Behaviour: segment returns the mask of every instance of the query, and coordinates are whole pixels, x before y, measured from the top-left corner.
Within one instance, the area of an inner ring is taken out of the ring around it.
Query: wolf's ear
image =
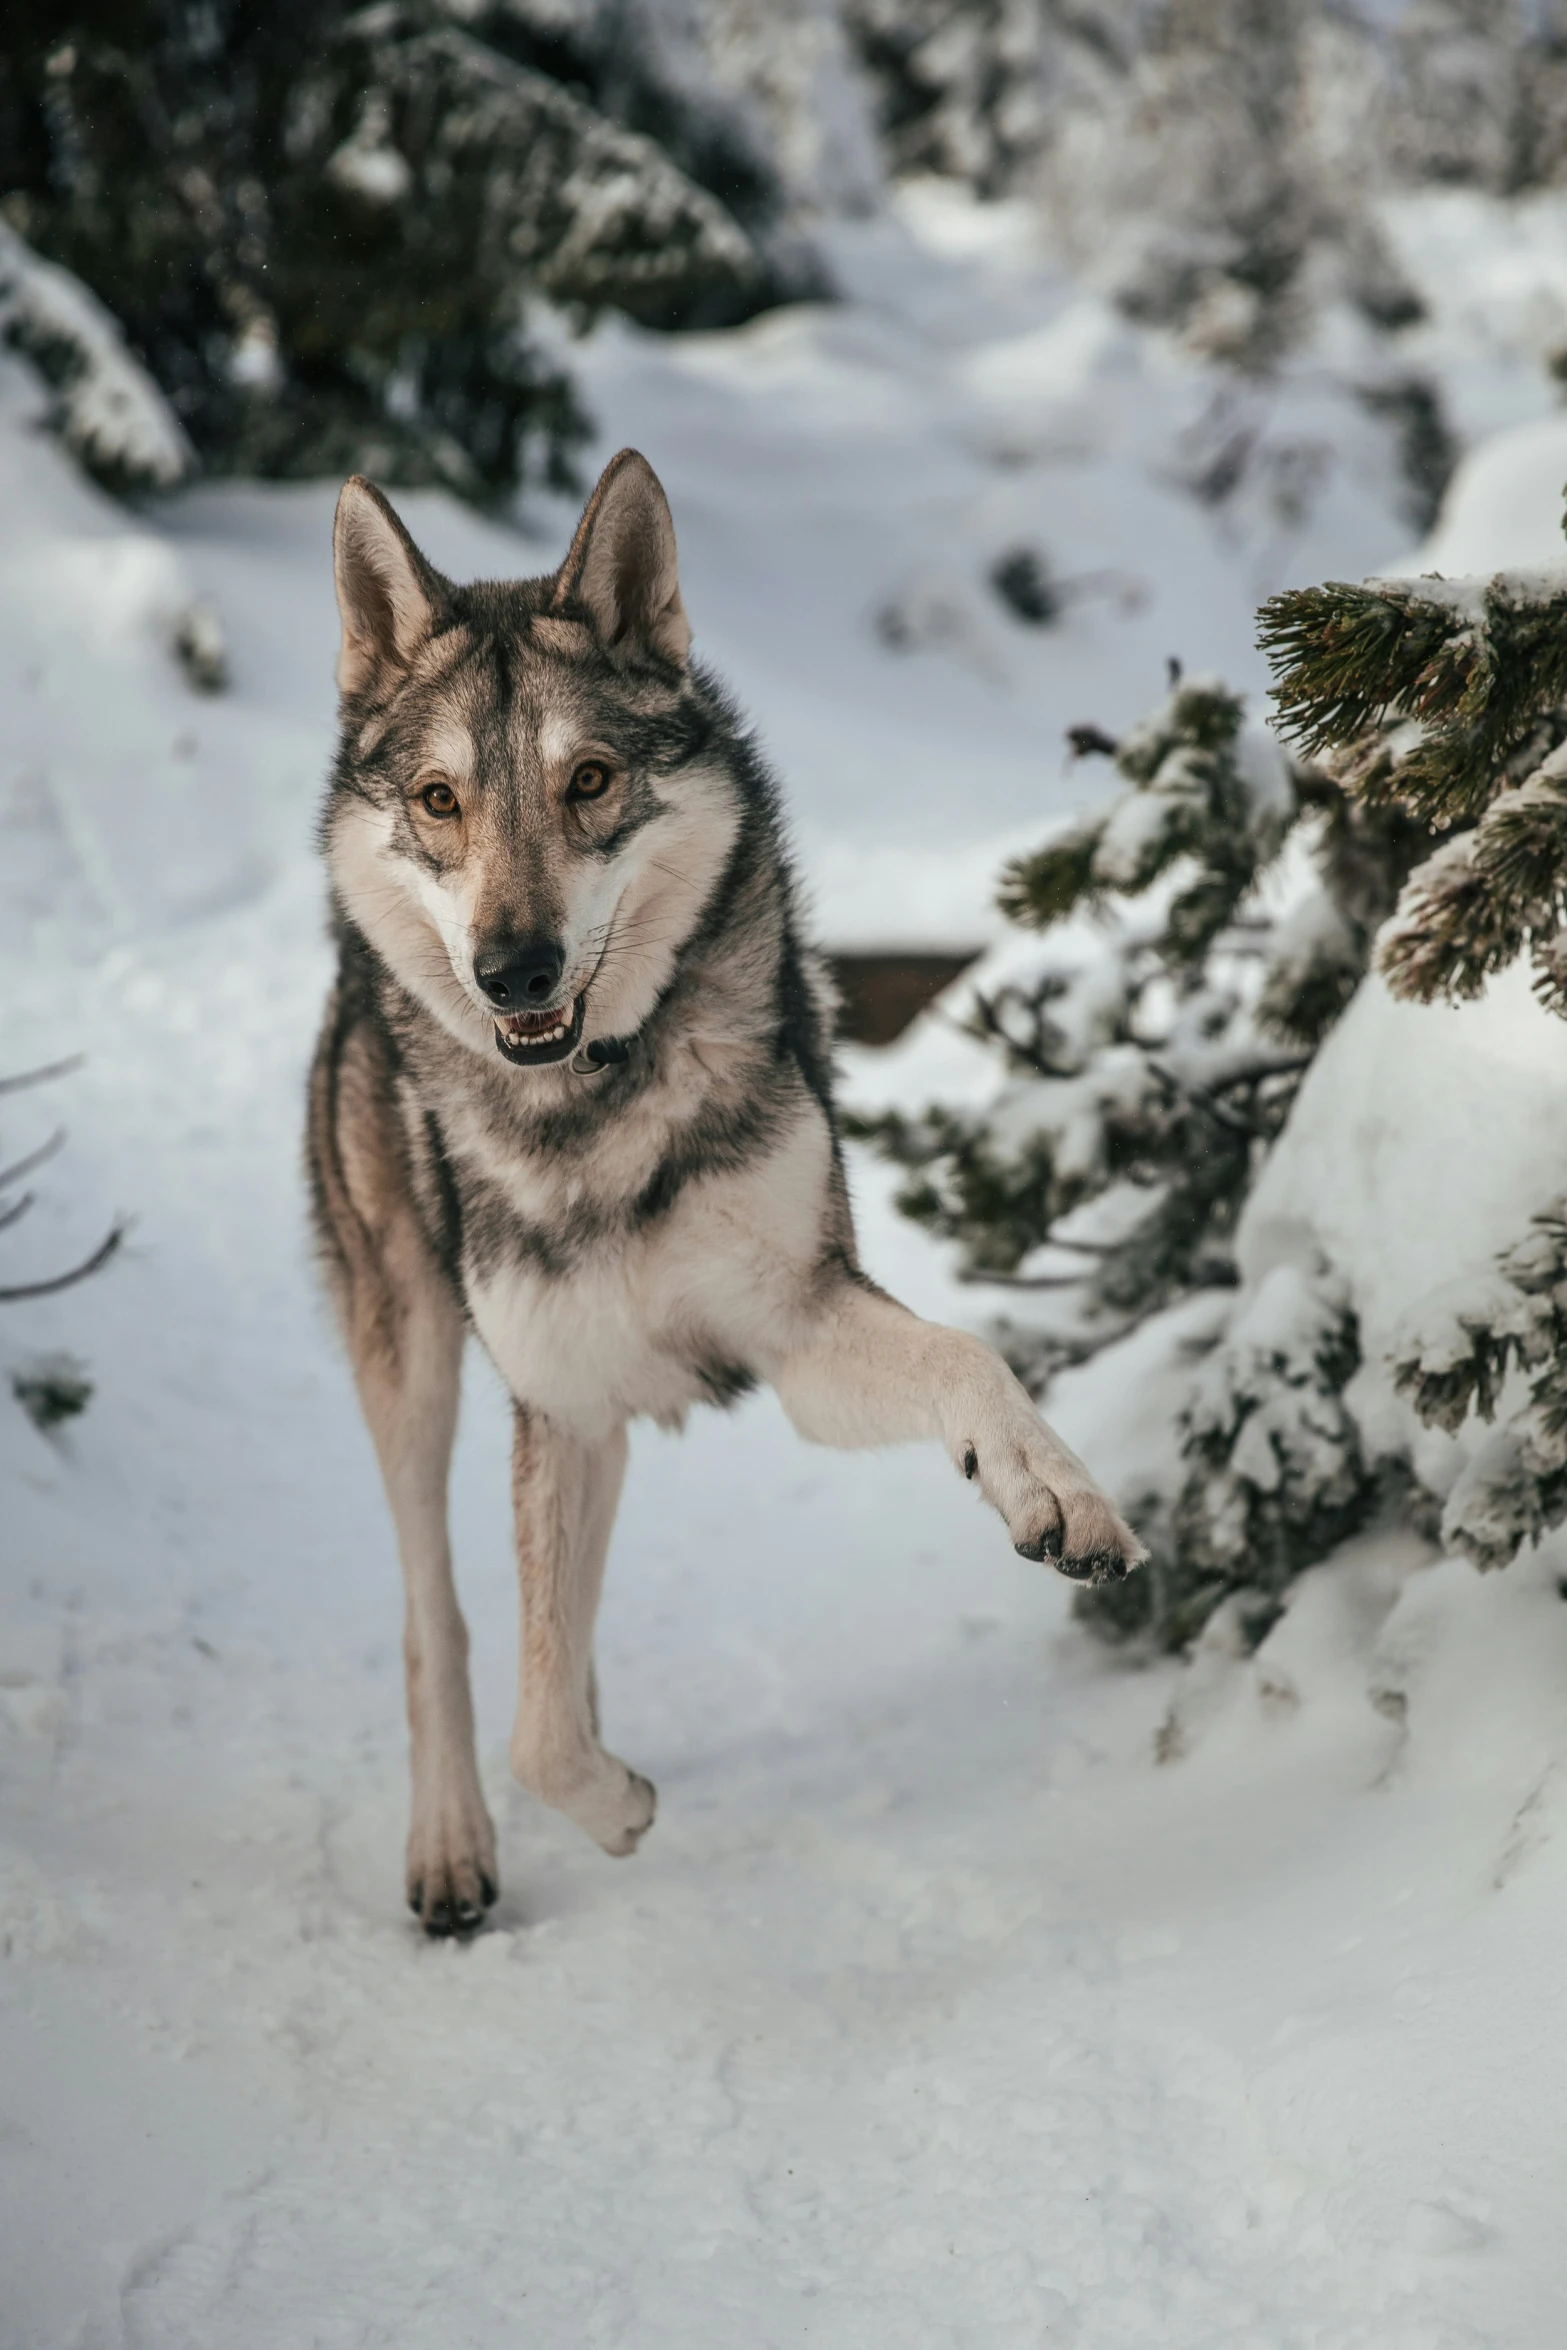
[[[444,583],[422,556],[388,502],[366,478],[356,475],[346,482],[338,500],[334,526],[334,570],[342,633],[336,673],[340,691],[347,696],[363,690],[385,666],[406,667],[435,626],[444,602]]]
[[[585,608],[605,648],[612,652],[650,652],[681,667],[687,659],[692,635],[679,588],[674,530],[667,500],[655,473],[639,452],[625,448],[609,462],[587,505],[568,554],[557,575],[550,608],[557,611],[573,603]]]

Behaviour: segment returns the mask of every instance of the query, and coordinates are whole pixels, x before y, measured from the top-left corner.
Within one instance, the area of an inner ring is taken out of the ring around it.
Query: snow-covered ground
[[[1567,1881],[1567,1622],[1559,1545],[1488,1581],[1398,1535],[1316,1569],[1258,1655],[1128,1671],[1070,1627],[1065,1587],[1024,1562],[937,1456],[810,1453],[767,1398],[636,1444],[602,1620],[601,1682],[614,1744],[660,1783],[660,1822],[635,1862],[615,1867],[506,1780],[513,1634],[501,1399],[476,1361],[455,1480],[455,1532],[506,1889],[492,1928],[468,1948],[425,1943],[399,1906],[404,1773],[397,1579],[372,1461],[308,1266],[297,1165],[300,1078],[326,973],[310,821],[330,730],[329,490],[204,489],[150,521],[110,509],[32,429],[37,393],[0,375],[0,1072],[85,1048],[80,1074],[0,1103],[5,1160],[69,1123],[28,1222],[0,1239],[0,1280],[70,1261],[120,1209],[137,1219],[122,1260],[89,1286],[0,1315],[0,1369],[72,1352],[98,1384],[87,1415],[50,1441],[0,1398],[0,2344],[7,2350],[274,2350],[274,2345],[796,2350],[1537,2350],[1560,2337]],[[1402,543],[1382,442],[1325,380],[1289,392],[1333,458],[1298,521],[1214,517],[1173,481],[1171,451],[1214,385],[1031,256],[1022,228],[927,190],[905,218],[844,233],[845,304],[678,343],[603,328],[582,359],[603,442],[645,446],[671,487],[697,638],[757,713],[786,777],[824,924],[836,937],[983,936],[996,849],[1080,794],[1058,751],[1068,721],[1124,722],[1158,692],[1166,652],[1256,686],[1248,615],[1260,587],[1373,568]],[[1482,1260],[1528,1187],[1459,1183],[1467,1153],[1555,1130],[1567,1040],[1515,987],[1471,1016],[1357,1009],[1311,1078],[1294,1168],[1281,1156],[1251,1233],[1257,1261],[1336,1217],[1370,1287],[1471,1201]],[[1170,1442],[1180,1320],[1062,1382],[1057,1418],[1108,1476]],[[995,552],[1036,537],[1061,569],[1135,573],[1138,608],[1100,599],[1044,633],[1010,622],[982,584]],[[973,1313],[870,1164],[854,1168],[867,1260],[917,1305]],[[404,502],[433,556],[458,572],[542,567],[565,519],[541,508],[531,544],[429,497]],[[232,690],[198,697],[165,649],[195,592],[216,596],[231,640]],[[1559,425],[1498,460],[1496,502],[1523,517],[1567,472]],[[1464,1074],[1432,1145],[1413,1132],[1421,1071]],[[891,651],[871,623],[896,598],[926,643]]]

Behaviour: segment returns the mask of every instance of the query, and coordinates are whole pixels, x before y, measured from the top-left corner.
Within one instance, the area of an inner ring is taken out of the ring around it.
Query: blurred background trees
[[[224,0],[109,0],[108,6],[47,6],[19,15],[0,55],[0,138],[8,222],[39,257],[67,268],[107,305],[204,465],[265,475],[342,472],[358,464],[393,482],[440,481],[468,494],[500,493],[532,473],[560,483],[583,425],[567,374],[529,339],[528,304],[538,298],[587,316],[608,306],[659,327],[727,323],[814,285],[808,256],[788,239],[781,175],[739,114],[661,51],[646,27],[628,13],[514,5],[226,5]],[[24,314],[18,338],[66,384],[84,363]],[[160,477],[132,446],[117,471]]]
[[[473,497],[500,496],[528,477],[563,483],[584,424],[558,334],[537,332],[541,304],[578,321],[608,308],[666,330],[733,323],[777,302],[831,290],[812,224],[874,203],[886,180],[932,172],[1035,205],[1064,250],[1110,285],[1129,315],[1170,327],[1244,377],[1267,373],[1327,301],[1345,301],[1377,331],[1396,334],[1420,309],[1365,200],[1376,188],[1439,181],[1507,192],[1558,181],[1567,167],[1567,35],[1560,7],[1419,0],[1392,16],[1317,0],[815,0],[788,12],[760,0],[384,0],[364,8],[286,0],[51,0],[13,13],[0,40],[0,204],[30,255],[69,271],[117,324],[127,355],[163,394],[171,421],[155,432],[114,364],[113,344],[9,246],[1,295],[10,331],[61,390],[61,418],[87,462],[118,487],[166,483],[185,464],[277,475],[369,469],[391,482],[441,481]],[[1452,453],[1429,390],[1392,369],[1366,391],[1401,423],[1416,502],[1428,512]]]

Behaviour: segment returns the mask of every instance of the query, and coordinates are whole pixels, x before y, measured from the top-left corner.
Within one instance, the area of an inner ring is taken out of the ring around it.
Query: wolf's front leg
[[[1122,1576],[1147,1554],[1080,1461],[1042,1420],[1022,1386],[994,1350],[972,1335],[926,1322],[863,1280],[846,1277],[829,1290],[772,1372],[772,1381],[794,1425],[811,1440],[843,1447],[871,1447],[928,1436],[935,1438],[1005,1520],[1016,1550],[1031,1559],[1048,1559],[1064,1574],[1082,1582]]]
[[[510,1757],[516,1777],[543,1801],[562,1811],[613,1856],[629,1855],[653,1821],[657,1796],[651,1783],[606,1751],[599,1742],[592,1656],[594,1624],[627,1455],[625,1429],[598,1443],[584,1441],[520,1405],[514,1410],[513,1493],[521,1599],[520,1686]]]
[[[463,1328],[454,1304],[440,1289],[419,1299],[403,1324],[404,1376],[395,1383],[361,1373],[361,1390],[378,1445],[406,1582],[405,1662],[412,1773],[412,1806],[406,1856],[406,1898],[432,1934],[462,1933],[476,1927],[499,1890],[494,1831],[479,1783],[468,1667],[468,1635],[454,1586],[447,1528],[447,1479],[457,1411]]]
[[[379,1458],[404,1574],[406,1691],[411,1743],[412,1811],[406,1854],[406,1898],[430,1933],[447,1934],[473,1929],[497,1894],[495,1839],[478,1778],[468,1667],[468,1638],[453,1582],[447,1523],[448,1472],[457,1416],[464,1325],[454,1290],[434,1260],[409,1196],[406,1143],[397,1126],[394,1079],[374,1034],[329,1018],[312,1075],[309,1143],[318,1230],[365,1417]]]

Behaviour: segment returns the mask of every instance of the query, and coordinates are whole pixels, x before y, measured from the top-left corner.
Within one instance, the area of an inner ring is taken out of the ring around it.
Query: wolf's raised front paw
[[[1064,1487],[1039,1485],[1032,1509],[1026,1511],[1021,1532],[1015,1519],[1011,1526],[1015,1550],[1027,1559],[1049,1561],[1067,1578],[1089,1584],[1120,1579],[1145,1560],[1147,1553],[1106,1497],[1094,1487]]]
[[[1049,1433],[1035,1422],[1020,1429],[1006,1428],[962,1442],[956,1449],[957,1463],[967,1478],[977,1479],[986,1498],[1005,1520],[1017,1553],[1032,1560],[1047,1561],[1072,1580],[1091,1583],[1121,1578],[1145,1560],[1146,1551],[1112,1505],[1070,1454],[1050,1443]]]
[[[496,1901],[498,1888],[493,1829],[481,1802],[471,1802],[426,1822],[416,1818],[409,1837],[406,1866],[407,1903],[432,1937],[473,1933],[483,1922],[485,1910]]]

